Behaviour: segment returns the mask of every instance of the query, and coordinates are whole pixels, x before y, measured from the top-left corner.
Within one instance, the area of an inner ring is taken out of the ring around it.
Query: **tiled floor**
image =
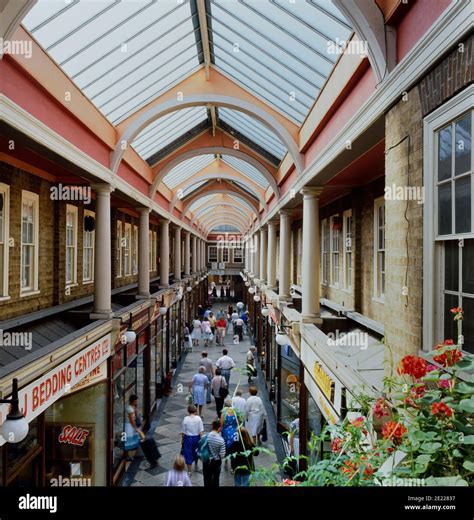
[[[152,422],[154,437],[157,442],[162,456],[159,461],[159,467],[154,469],[150,468],[146,460],[135,460],[129,467],[121,485],[132,486],[164,486],[167,472],[172,466],[175,457],[180,452],[181,444],[180,430],[182,421],[186,413],[186,406],[185,399],[188,392],[188,386],[199,365],[203,348],[201,340],[201,346],[188,353],[184,362],[180,369],[174,384],[172,396],[168,397],[164,406],[156,412]],[[244,398],[249,397],[247,378],[245,371],[245,356],[250,345],[247,335],[242,342],[234,346],[229,328],[225,340],[225,345],[236,364],[236,368],[232,372],[230,382],[230,390],[232,395],[238,385],[242,389]],[[210,431],[211,422],[217,417],[213,398],[212,403],[204,407],[203,414],[204,427],[206,432]],[[271,467],[276,461],[275,455],[261,454],[254,459],[257,466]],[[220,481],[221,486],[234,486],[233,476],[230,472],[230,463],[228,470],[223,466]],[[207,348],[209,358],[214,362],[221,356],[223,347],[214,344]],[[191,479],[194,486],[203,486],[202,462],[199,462],[198,470],[193,473]],[[264,446],[272,451],[274,439],[278,439],[276,432],[271,430],[271,426],[275,422],[271,420],[266,422],[270,426],[268,440]]]

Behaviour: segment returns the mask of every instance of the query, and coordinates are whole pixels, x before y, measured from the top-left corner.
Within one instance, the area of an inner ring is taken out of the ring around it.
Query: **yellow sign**
[[[317,383],[321,390],[330,402],[332,400],[332,393],[333,381],[330,377],[324,370],[322,366],[317,362],[315,360],[313,371],[314,377]]]

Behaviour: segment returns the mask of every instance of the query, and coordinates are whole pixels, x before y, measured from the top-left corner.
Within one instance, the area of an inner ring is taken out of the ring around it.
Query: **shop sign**
[[[267,306],[269,313],[268,317],[268,321],[271,326],[272,323],[278,323],[278,320],[275,309],[274,308],[271,304],[267,304]]]
[[[70,390],[111,355],[111,333],[91,344],[34,382],[19,390],[19,397],[20,407],[26,419],[30,422]],[[4,403],[0,408],[0,424],[3,424],[8,413],[9,405]],[[0,446],[6,441],[0,435]]]
[[[90,372],[88,375],[77,384],[72,387],[70,393],[78,391],[93,385],[107,378],[107,362],[103,362],[103,363]]]
[[[133,317],[132,326],[133,330],[137,333],[144,329],[149,323],[149,309],[147,308],[142,311],[139,315],[135,317],[136,316]]]
[[[339,416],[341,412],[342,391],[343,385],[331,371],[327,367],[306,342],[302,342],[301,359],[306,369],[310,375],[313,381],[317,386],[319,392],[331,406]]]
[[[82,447],[85,444],[86,440],[90,433],[90,431],[84,428],[73,426],[68,424],[64,426],[61,432],[58,437],[58,443],[69,444]]]
[[[304,381],[307,388],[312,397],[323,415],[330,424],[336,424],[340,418],[340,414],[336,411],[332,405],[327,399],[316,384],[313,379],[309,374],[307,370],[305,369]]]

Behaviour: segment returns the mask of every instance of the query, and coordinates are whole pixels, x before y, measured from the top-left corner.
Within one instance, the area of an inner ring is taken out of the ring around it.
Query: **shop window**
[[[280,422],[289,430],[292,421],[299,417],[299,406],[300,388],[301,384],[299,376],[300,364],[298,359],[289,345],[281,347],[280,393],[281,391],[281,403]]]
[[[243,253],[242,249],[238,248],[233,250],[233,262],[236,263],[242,263],[243,259]]]
[[[384,198],[382,197],[374,200],[374,294],[375,298],[383,301],[385,290],[385,205]]]
[[[132,228],[132,265],[131,263],[132,274],[134,275],[138,273],[138,227],[134,225]]]
[[[328,286],[329,280],[329,236],[328,223],[325,218],[321,223],[321,283]]]
[[[83,233],[83,282],[92,282],[94,279],[94,258],[95,236],[95,231],[87,223],[92,221],[86,219],[94,219],[95,215],[93,212],[85,210],[85,215]]]
[[[466,111],[466,107],[472,106],[472,96],[461,93],[465,100],[460,102],[455,99],[447,103],[439,116],[433,115],[433,122],[429,123],[425,138],[431,140],[433,157],[424,155],[427,162],[426,170],[431,172],[430,178],[425,178],[429,199],[426,204],[426,211],[432,211],[434,225],[433,234],[434,254],[425,251],[425,270],[426,274],[425,299],[429,302],[425,310],[425,334],[430,343],[424,346],[429,349],[432,345],[445,339],[458,340],[458,322],[454,322],[450,309],[460,306],[464,311],[464,319],[459,322],[464,350],[474,353],[474,225],[472,215],[472,207],[474,199],[474,156],[472,152],[473,109]],[[439,316],[437,320],[433,320],[433,315]],[[434,297],[430,299],[433,290]]]
[[[340,283],[341,245],[341,220],[339,216],[332,216],[330,219],[330,241],[331,275],[331,285],[335,287],[339,287]]]
[[[218,260],[217,250],[217,246],[209,246],[208,249],[208,262],[217,262]]]
[[[38,290],[38,262],[39,258],[38,235],[39,205],[39,195],[23,190],[22,195],[21,233],[21,293],[27,293]]]
[[[121,221],[117,221],[117,227],[116,246],[116,250],[117,272],[117,278],[122,277],[123,273],[122,254],[122,239],[123,227]]]
[[[351,290],[352,286],[352,260],[353,262],[352,253],[352,210],[346,210],[343,215],[343,225],[344,247],[344,263],[343,267],[344,271],[344,288],[347,290]]]
[[[9,221],[10,217],[9,212],[9,186],[0,182],[0,297],[8,297],[9,253]]]
[[[156,262],[157,254],[156,255],[157,249],[157,235],[155,231],[149,230],[149,270],[151,271],[155,271],[157,270],[157,266]]]

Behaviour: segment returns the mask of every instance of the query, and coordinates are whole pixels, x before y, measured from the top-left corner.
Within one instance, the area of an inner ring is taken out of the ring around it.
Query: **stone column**
[[[181,280],[181,227],[177,226],[175,229],[175,240],[174,263],[174,280],[177,281]]]
[[[111,281],[112,277],[111,260],[111,215],[110,194],[115,189],[106,183],[91,185],[96,194],[95,236],[94,259],[94,300],[93,311],[90,316],[91,319],[109,319],[113,316],[111,300]]]
[[[291,237],[291,210],[282,210],[279,212],[280,216],[280,245],[279,268],[279,300],[291,300],[290,291],[290,261],[291,243],[290,245]]]
[[[267,279],[267,230],[264,226],[260,230],[260,269],[259,267],[260,275],[260,279],[262,283],[266,283]]]
[[[302,261],[302,321],[309,322],[317,322],[320,318],[320,242],[319,219],[319,197],[323,188],[315,187],[308,187],[301,190],[303,198]]]
[[[192,237],[192,273],[193,275],[197,274],[197,265],[198,267],[197,260],[197,238],[194,234]]]
[[[203,271],[206,271],[207,264],[206,253],[207,245],[206,247],[206,243],[203,239],[202,244],[202,261]]]
[[[191,235],[189,231],[185,231],[184,234],[185,241],[184,242],[184,274],[185,276],[189,276],[191,271],[190,272],[191,254],[190,246],[191,238],[190,234]]]
[[[165,288],[169,286],[169,257],[170,251],[169,242],[169,220],[162,220],[160,223],[160,287]]]
[[[150,246],[149,239],[149,214],[151,210],[148,208],[139,207],[137,209],[140,215],[139,222],[138,266],[138,290],[137,299],[146,299],[150,297],[149,250]]]
[[[276,289],[276,256],[277,252],[276,245],[276,223],[271,221],[268,224],[268,238],[267,261],[267,284],[270,289]]]

